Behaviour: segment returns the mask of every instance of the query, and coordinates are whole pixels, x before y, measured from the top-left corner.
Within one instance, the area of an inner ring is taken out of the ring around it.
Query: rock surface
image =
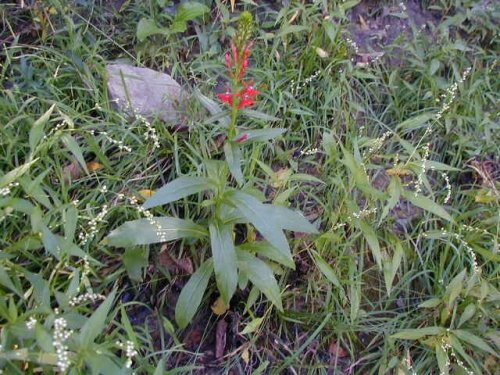
[[[143,68],[120,64],[113,64],[106,67],[108,75],[108,88],[110,100],[116,104],[118,108],[126,112],[132,113],[132,108],[135,113],[151,119],[158,117],[166,122],[173,122],[178,120],[179,106],[182,102],[182,91],[180,85],[172,78],[167,74],[161,73],[148,68]]]

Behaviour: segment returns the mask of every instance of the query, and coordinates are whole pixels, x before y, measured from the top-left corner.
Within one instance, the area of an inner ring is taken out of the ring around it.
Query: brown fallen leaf
[[[74,160],[63,168],[63,178],[64,182],[69,183],[74,180],[80,178],[82,172],[82,168],[76,160]]]
[[[345,350],[337,343],[338,342],[334,340],[330,343],[329,348],[329,353],[333,356],[335,356],[339,358],[343,358],[348,356],[349,355],[346,350]]]
[[[198,347],[201,341],[202,337],[202,332],[201,330],[197,328],[193,328],[186,336],[183,341],[187,348],[194,349]]]
[[[171,273],[176,274],[186,274],[191,275],[194,271],[193,266],[191,260],[188,258],[184,258],[176,259],[171,256],[168,245],[163,245],[161,249],[159,256],[159,264],[166,267]]]
[[[365,20],[361,15],[359,15],[359,19],[361,27],[361,30],[365,31],[369,30],[369,26]]]
[[[241,357],[245,364],[248,365],[250,360],[250,354],[248,349],[244,349],[241,355]]]
[[[147,189],[143,189],[139,191],[140,196],[145,199],[147,199],[151,197],[156,191],[154,190]]]
[[[93,161],[86,163],[88,171],[90,172],[94,172],[99,170],[103,168],[103,165],[95,161]]]
[[[222,297],[223,296],[219,296],[212,306],[211,307],[211,308],[214,313],[215,314],[219,316],[225,314],[228,310],[229,308],[230,307],[226,305]]]
[[[226,344],[226,339],[227,327],[228,325],[226,321],[222,319],[217,323],[216,332],[215,354],[215,358],[219,359],[223,357]]]

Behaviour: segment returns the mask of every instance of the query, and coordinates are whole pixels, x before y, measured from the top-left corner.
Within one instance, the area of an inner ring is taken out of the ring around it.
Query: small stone
[[[108,75],[108,86],[110,101],[116,105],[120,110],[130,112],[130,108],[134,108],[135,115],[141,115],[151,119],[158,117],[166,122],[175,122],[178,118],[179,107],[182,103],[182,90],[180,86],[173,78],[166,74],[147,68],[143,68],[120,64],[113,64],[106,67]]]

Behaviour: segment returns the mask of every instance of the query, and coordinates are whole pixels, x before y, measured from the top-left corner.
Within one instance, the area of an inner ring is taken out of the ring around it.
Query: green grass
[[[183,125],[190,127],[184,132],[157,120],[152,122],[162,144],[158,150],[144,135],[145,123],[122,115],[108,101],[104,64],[125,59],[131,64],[167,71],[190,92],[195,88],[215,101],[215,91],[227,81],[223,58],[238,19],[223,2],[207,1],[211,13],[190,23],[187,32],[136,40],[136,27],[141,18],[150,17],[163,26],[171,22],[156,1],[127,1],[119,12],[100,1],[83,1],[70,8],[55,0],[21,10],[15,3],[0,5],[4,45],[0,53],[0,190],[15,182],[0,198],[0,366],[6,374],[57,373],[57,356],[54,345],[54,320],[63,316],[73,332],[67,342],[71,365],[67,373],[126,373],[126,354],[117,343],[131,341],[137,351],[131,367],[136,374],[161,374],[164,368],[182,373],[359,374],[465,373],[492,374],[498,371],[498,238],[499,222],[498,29],[491,10],[473,10],[476,2],[428,1],[444,20],[432,30],[433,40],[424,33],[405,41],[401,67],[391,66],[385,57],[364,67],[350,61],[357,56],[347,42],[347,19],[342,17],[340,2],[291,2],[286,8],[237,2],[237,8],[250,10],[258,21],[249,73],[262,92],[256,110],[279,118],[279,122],[245,118],[242,124],[253,128],[286,127],[286,134],[273,142],[255,143],[244,149],[243,175],[269,199],[299,210],[320,229],[320,234],[305,237],[289,234],[296,267],[293,271],[272,263],[282,294],[284,313],[279,313],[259,291],[238,290],[226,315],[217,316],[209,309],[219,295],[213,277],[192,324],[181,331],[174,320],[174,305],[189,276],[159,254],[167,250],[173,259],[191,263],[195,271],[210,254],[210,244],[187,239],[167,244],[120,249],[106,246],[101,240],[125,221],[142,218],[136,207],[118,196],[137,197],[143,189],[155,190],[181,175],[201,175],[205,158],[223,159],[223,150],[215,141],[220,132],[196,98],[191,96]],[[204,222],[210,218],[200,193],[152,210],[157,215],[168,215]],[[228,322],[224,358],[214,358],[216,327],[221,318]],[[89,291],[113,298],[71,306],[68,301]],[[436,117],[443,107],[441,95],[458,82],[456,94],[441,118]],[[84,172],[80,160],[99,163],[98,170]],[[28,163],[27,168],[5,184],[8,172]],[[420,176],[423,198],[415,199],[414,190]],[[120,150],[110,138],[130,147],[131,151]],[[105,213],[93,232],[90,221]],[[79,233],[92,234],[86,243],[80,242]],[[324,20],[325,5],[334,22]],[[319,57],[316,47],[328,52],[328,57]],[[427,161],[423,161],[427,143],[430,147]],[[470,68],[470,74],[460,83],[463,72]],[[252,235],[241,228],[242,237]]]

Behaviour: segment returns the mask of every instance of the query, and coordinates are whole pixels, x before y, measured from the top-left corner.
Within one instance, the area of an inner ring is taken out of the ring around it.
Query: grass
[[[83,1],[69,7],[59,1],[38,2],[23,9],[14,3],[0,5],[3,26],[0,83],[0,223],[0,368],[7,374],[56,373],[62,366],[56,348],[69,351],[69,373],[128,373],[126,343],[133,343],[132,369],[137,374],[183,373],[370,374],[457,373],[492,374],[498,371],[498,186],[498,29],[491,10],[477,9],[477,3],[444,1],[426,2],[441,18],[428,35],[424,32],[388,46],[381,60],[364,66],[348,41],[348,22],[340,2],[291,2],[287,7],[237,2],[237,9],[249,9],[257,20],[250,73],[262,92],[256,109],[280,120],[245,119],[247,126],[287,128],[285,135],[272,142],[253,144],[245,149],[243,171],[266,198],[299,209],[322,233],[311,236],[290,235],[296,268],[290,271],[273,263],[282,294],[284,313],[279,313],[260,292],[249,288],[236,292],[228,312],[218,317],[210,308],[219,295],[213,279],[196,316],[189,327],[179,330],[173,318],[174,305],[189,276],[178,263],[198,268],[211,252],[206,243],[186,240],[168,244],[119,249],[105,246],[101,241],[124,221],[141,218],[136,206],[118,196],[140,196],[140,190],[154,190],[181,175],[200,175],[205,158],[222,158],[222,151],[216,140],[219,131],[194,96],[181,123],[190,129],[180,132],[158,120],[152,122],[162,147],[143,136],[147,126],[139,119],[130,119],[109,104],[105,78],[105,63],[124,59],[135,65],[167,71],[189,91],[195,88],[212,99],[227,80],[222,57],[235,30],[235,17],[224,2],[208,2],[210,14],[191,23],[186,32],[137,40],[135,31],[141,17],[151,17],[164,26],[171,22],[157,1],[126,1],[118,11],[105,2]],[[209,219],[200,193],[158,209],[153,212],[201,221]],[[215,359],[216,332],[219,321],[226,321],[224,357]],[[64,317],[73,333],[62,342],[55,337],[55,320]],[[74,307],[70,299],[88,292],[99,294]],[[23,165],[27,167],[8,182],[8,172]],[[395,66],[388,57],[400,54],[401,63]],[[414,198],[419,180],[422,197]],[[132,149],[120,150],[117,141]],[[89,236],[83,244],[78,233]],[[329,54],[322,58],[317,47]],[[160,254],[169,251],[170,261]]]

